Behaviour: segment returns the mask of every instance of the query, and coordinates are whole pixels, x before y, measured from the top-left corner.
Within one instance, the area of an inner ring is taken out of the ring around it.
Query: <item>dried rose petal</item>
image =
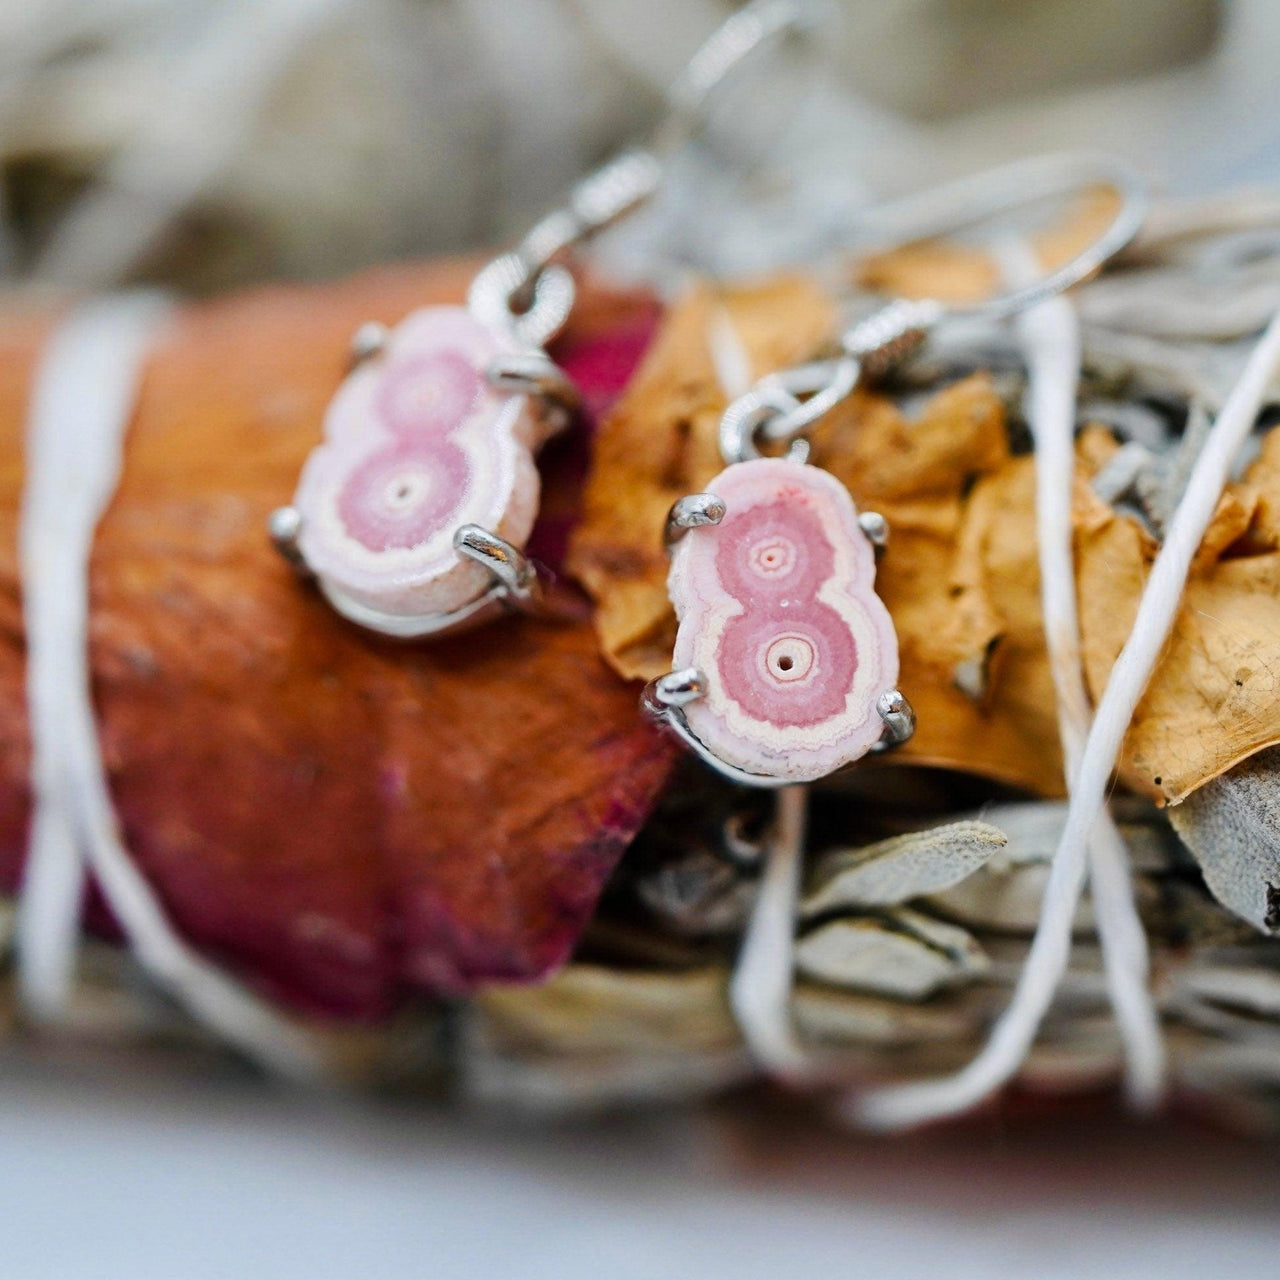
[[[338,286],[259,291],[187,309],[150,368],[129,442],[124,481],[97,540],[92,573],[92,662],[105,761],[130,848],[184,935],[249,979],[301,1007],[342,1015],[380,1016],[408,989],[454,994],[485,978],[537,979],[567,956],[621,850],[642,822],[669,768],[671,749],[636,716],[636,692],[601,663],[583,603],[561,587],[554,620],[509,620],[445,642],[404,644],[378,640],[344,622],[273,554],[263,532],[269,510],[288,498],[342,372],[347,339],[359,322],[462,296],[470,267],[450,264],[366,275]],[[0,317],[0,619],[0,878],[11,889],[19,878],[27,815],[25,716],[15,536],[23,411],[38,343],[29,317]],[[650,299],[585,292],[560,354],[647,326],[654,313]],[[583,465],[573,447],[558,446],[544,475],[546,510],[559,522],[576,502],[562,487]],[[638,358],[643,342],[628,337],[627,356]]]

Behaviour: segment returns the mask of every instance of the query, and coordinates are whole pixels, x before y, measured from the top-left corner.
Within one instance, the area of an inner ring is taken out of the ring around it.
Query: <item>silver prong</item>
[[[900,745],[910,739],[914,733],[916,722],[914,711],[905,696],[896,688],[881,694],[877,701],[876,708],[885,725],[882,737],[872,750],[884,750]]]
[[[721,775],[740,785],[766,789],[777,789],[791,784],[787,777],[752,773],[722,760],[693,732],[688,723],[684,708],[707,694],[707,679],[702,670],[694,666],[668,673],[649,682],[642,693],[641,706],[649,718],[677,736],[697,757]]]
[[[723,500],[713,493],[703,492],[686,495],[673,504],[668,514],[664,531],[664,544],[669,549],[677,543],[689,529],[720,524],[725,517],[726,506]]]
[[[645,691],[645,702],[656,711],[682,707],[704,696],[706,692],[706,678],[698,667],[689,667],[668,673],[650,682]]]
[[[306,566],[298,546],[302,525],[301,515],[295,507],[287,505],[275,509],[268,518],[268,535],[279,554],[296,569],[304,571]]]
[[[485,566],[502,589],[507,599],[518,605],[529,604],[536,596],[539,584],[534,564],[515,546],[475,524],[466,524],[458,528],[453,537],[454,548],[461,554]]]
[[[579,392],[570,378],[558,365],[541,351],[505,353],[491,361],[486,370],[487,379],[494,388],[507,392],[538,397],[547,407],[567,415],[577,414],[581,404]]]
[[[353,368],[379,355],[385,350],[389,337],[389,328],[380,322],[370,321],[360,325],[353,334],[350,344],[350,357]]]
[[[858,523],[863,533],[871,543],[877,556],[882,555],[888,545],[889,537],[889,523],[881,513],[872,511],[863,511],[858,516]]]

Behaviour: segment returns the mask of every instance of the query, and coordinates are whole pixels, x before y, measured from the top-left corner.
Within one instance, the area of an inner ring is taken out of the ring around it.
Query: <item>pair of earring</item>
[[[957,317],[1007,318],[1086,278],[1133,236],[1141,216],[1142,194],[1129,173],[1109,163],[1047,161],[1009,167],[878,211],[903,239],[922,239],[1067,190],[1105,183],[1120,193],[1119,211],[1097,240],[1038,282],[968,309],[932,301],[894,302],[838,336],[833,353],[765,377],[726,409],[719,430],[725,468],[706,491],[678,500],[666,518],[670,594],[679,620],[671,672],[646,686],[641,705],[707,763],[736,782],[769,789],[814,780],[911,737],[915,715],[898,685],[898,646],[892,619],[875,590],[875,563],[888,541],[888,523],[875,512],[859,512],[841,482],[808,461],[808,431],[858,387],[912,353],[941,322]],[[366,324],[353,338],[354,368],[329,406],[324,441],[306,461],[293,505],[272,513],[270,532],[280,552],[311,576],[338,613],[377,632],[409,639],[439,634],[532,604],[539,594],[536,570],[522,551],[538,509],[537,448],[572,417],[578,403],[575,387],[544,351],[573,308],[575,284],[562,259],[573,248],[647,201],[662,180],[660,152],[695,129],[711,94],[757,47],[806,28],[803,11],[782,0],[756,0],[727,21],[696,54],[671,92],[673,114],[654,148],[625,152],[575,188],[566,207],[539,222],[515,251],[495,259],[474,278],[465,307],[431,307],[412,314],[392,330]]]

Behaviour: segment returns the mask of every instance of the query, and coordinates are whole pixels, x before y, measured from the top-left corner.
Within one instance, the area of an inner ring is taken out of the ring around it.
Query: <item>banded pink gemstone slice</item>
[[[542,430],[525,397],[494,390],[486,379],[486,367],[498,354],[518,350],[514,342],[477,321],[465,308],[440,306],[414,312],[392,330],[384,350],[360,364],[342,384],[325,414],[324,439],[305,462],[294,504],[301,517],[299,552],[338,611],[376,626],[379,617],[412,630],[412,620],[451,613],[485,593],[491,581],[485,568],[455,551],[452,538],[459,525],[473,523],[522,548],[538,511],[539,479],[533,458]]]
[[[799,782],[815,780],[863,756],[879,739],[885,726],[875,706],[880,695],[896,686],[899,650],[892,620],[874,589],[875,550],[859,526],[855,505],[841,482],[819,468],[779,459],[759,459],[729,466],[707,488],[726,503],[722,523],[690,530],[674,549],[668,585],[679,623],[672,667],[699,667],[707,680],[706,694],[683,707],[689,728],[720,760],[749,772]]]

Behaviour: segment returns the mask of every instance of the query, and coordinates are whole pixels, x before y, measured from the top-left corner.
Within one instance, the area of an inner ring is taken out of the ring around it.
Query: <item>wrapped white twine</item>
[[[121,470],[124,433],[131,419],[146,357],[171,312],[163,296],[141,293],[108,297],[80,306],[54,334],[38,372],[30,411],[20,537],[34,809],[17,917],[18,987],[23,1006],[35,1018],[53,1024],[67,1018],[87,874],[90,869],[139,962],[161,987],[229,1043],[283,1077],[313,1080],[323,1073],[320,1059],[308,1035],[194,952],[173,930],[158,899],[125,848],[106,780],[93,710],[88,648],[89,566],[94,533],[116,489]]]
[[[1037,535],[1043,618],[1068,790],[1077,772],[1092,718],[1083,671],[1073,552],[1072,493],[1075,473],[1074,432],[1081,363],[1080,328],[1073,302],[1061,295],[1019,316],[1016,327],[1026,360],[1028,379],[1026,416],[1035,444]],[[1104,804],[1088,841],[1090,884],[1109,993],[1126,1054],[1128,1097],[1137,1111],[1155,1110],[1163,1096],[1165,1057],[1158,1016],[1149,986],[1149,959],[1146,935],[1136,909],[1127,848],[1109,811]],[[1008,246],[1006,270],[1016,284],[1035,277],[1038,268],[1025,244]]]

